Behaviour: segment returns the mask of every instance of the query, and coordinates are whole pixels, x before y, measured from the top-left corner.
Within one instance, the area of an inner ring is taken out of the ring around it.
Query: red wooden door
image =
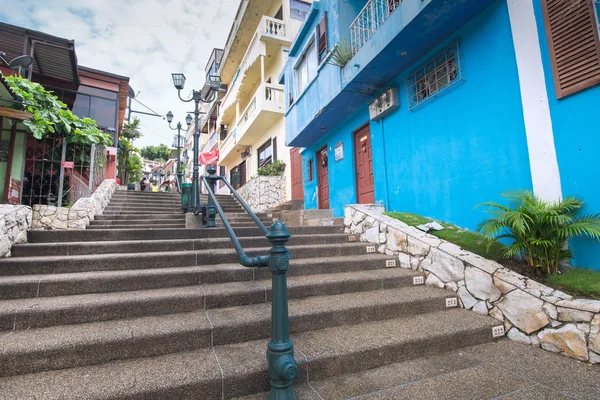
[[[319,209],[329,209],[330,206],[329,199],[328,167],[327,146],[317,151],[317,165],[318,187],[318,205]]]
[[[372,154],[370,133],[369,124],[354,133],[355,149],[356,181],[357,185],[357,200],[359,204],[374,204],[374,182],[372,160]]]
[[[291,169],[292,191],[292,200],[303,200],[304,198],[302,176],[302,158],[299,151],[299,148],[292,148],[290,151]]]

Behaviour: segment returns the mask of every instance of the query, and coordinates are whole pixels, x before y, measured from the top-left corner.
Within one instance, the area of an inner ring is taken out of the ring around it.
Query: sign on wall
[[[71,169],[74,168],[74,162],[72,161],[63,161],[62,163],[62,167],[67,169]]]
[[[344,158],[344,149],[343,144],[342,142],[338,142],[335,146],[334,153],[334,159],[336,163]]]

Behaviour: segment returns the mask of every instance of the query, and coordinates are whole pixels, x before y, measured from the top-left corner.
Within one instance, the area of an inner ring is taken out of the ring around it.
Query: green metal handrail
[[[211,165],[207,167],[208,176],[203,176],[202,181],[207,189],[208,195],[208,204],[206,208],[207,223],[205,227],[216,227],[215,218],[218,213],[239,257],[240,265],[247,267],[269,267],[272,273],[271,336],[268,346],[267,353],[268,373],[271,389],[269,393],[269,400],[295,400],[295,395],[291,386],[298,374],[298,368],[294,358],[293,345],[289,335],[289,323],[287,285],[286,273],[289,267],[290,254],[285,244],[291,236],[286,227],[281,221],[274,222],[268,230],[256,215],[224,177],[215,175],[217,169]],[[269,256],[248,256],[241,245],[214,193],[215,183],[220,180],[228,186],[232,193],[264,233],[266,237],[272,245]]]

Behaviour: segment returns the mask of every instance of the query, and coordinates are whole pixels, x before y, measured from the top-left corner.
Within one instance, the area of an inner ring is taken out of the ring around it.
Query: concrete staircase
[[[0,399],[187,399],[226,399],[268,391],[265,351],[270,331],[270,271],[241,267],[224,228],[186,230],[177,194],[116,192],[106,212],[84,231],[31,231],[29,244],[13,246],[13,258],[0,260]],[[364,243],[351,242],[341,226],[289,227],[292,237],[288,246],[292,257],[288,274],[290,325],[300,372],[296,382],[299,398],[313,398],[305,391],[307,383],[347,378],[344,398],[361,395],[361,385],[350,385],[355,374],[393,368],[409,362],[492,340],[493,319],[447,306],[447,299],[455,299],[455,293],[413,284],[414,271],[387,267],[396,263],[392,258],[371,252]],[[224,195],[218,198],[230,218],[242,245],[250,255],[268,255],[269,244],[233,199]],[[272,219],[266,214],[259,216],[266,221]]]

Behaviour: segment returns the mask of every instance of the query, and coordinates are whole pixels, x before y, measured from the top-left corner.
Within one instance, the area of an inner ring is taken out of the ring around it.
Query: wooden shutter
[[[542,0],[542,7],[557,98],[561,98],[580,91],[600,83],[600,42],[598,34],[598,28],[595,14],[593,0]]]
[[[328,52],[327,33],[327,12],[325,12],[318,26],[317,31],[317,36],[318,48],[317,46],[318,54],[318,59],[319,65],[323,61]]]

